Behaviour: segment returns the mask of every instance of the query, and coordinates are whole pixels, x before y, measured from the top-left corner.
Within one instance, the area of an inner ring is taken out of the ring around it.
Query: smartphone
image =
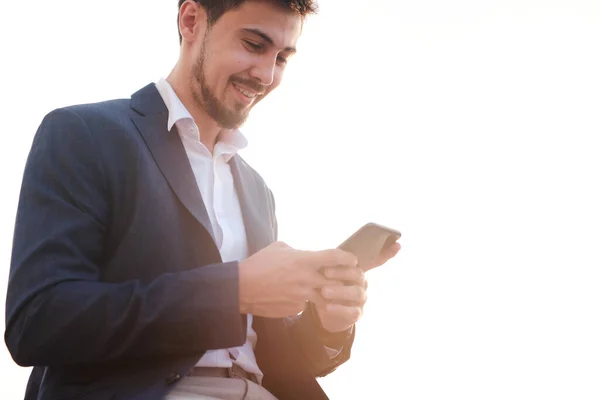
[[[402,236],[399,231],[371,222],[364,225],[341,244],[338,248],[354,254],[358,259],[358,266],[362,268],[366,271],[368,267],[384,249],[392,245]]]

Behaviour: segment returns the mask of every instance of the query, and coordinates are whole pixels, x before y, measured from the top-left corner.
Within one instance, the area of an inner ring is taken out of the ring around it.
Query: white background
[[[282,240],[300,248],[314,250],[335,246],[365,222],[375,221],[403,231],[403,251],[393,262],[370,274],[369,304],[359,325],[352,360],[321,381],[331,398],[471,399],[600,399],[600,239],[599,136],[600,130],[600,2],[593,0],[453,0],[393,1],[321,0],[321,13],[307,22],[297,57],[290,64],[282,87],[256,108],[244,130],[251,146],[241,154],[261,172],[275,193]],[[24,163],[36,128],[45,114],[60,106],[123,97],[169,73],[178,56],[175,0],[158,2],[113,0],[90,2],[70,0],[16,2],[12,0],[0,4],[1,75],[0,218],[0,306],[4,305],[15,211]],[[0,345],[0,399],[21,399],[29,369],[18,368]]]

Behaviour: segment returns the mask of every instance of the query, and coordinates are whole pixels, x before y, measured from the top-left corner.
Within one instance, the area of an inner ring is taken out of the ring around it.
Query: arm
[[[106,283],[99,281],[102,271],[104,243],[108,229],[110,209],[109,190],[101,161],[97,156],[98,144],[83,120],[71,110],[58,110],[48,115],[42,123],[35,137],[25,170],[16,221],[6,308],[6,344],[14,360],[20,365],[61,365],[83,363],[104,363],[113,360],[200,353],[209,349],[233,347],[244,343],[246,330],[245,319],[240,316],[238,293],[238,263],[229,263],[205,266],[180,273],[162,275],[150,282],[131,281],[120,283]]]

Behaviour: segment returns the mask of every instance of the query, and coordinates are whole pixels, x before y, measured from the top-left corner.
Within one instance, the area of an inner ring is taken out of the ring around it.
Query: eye
[[[280,56],[277,57],[277,62],[278,64],[283,66],[287,64],[288,60],[284,57]]]
[[[256,43],[248,40],[244,40],[244,42],[247,48],[251,51],[258,51],[262,49],[262,45]]]

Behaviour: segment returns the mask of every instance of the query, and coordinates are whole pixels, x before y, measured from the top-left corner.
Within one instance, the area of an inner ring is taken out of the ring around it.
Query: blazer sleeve
[[[310,303],[301,315],[286,320],[286,324],[291,335],[299,347],[305,363],[315,377],[322,377],[327,375],[334,371],[342,364],[349,360],[351,354],[351,350],[355,334],[355,326],[346,331],[334,334],[328,332],[323,329],[318,318],[316,310]],[[340,350],[332,357],[328,349]]]
[[[83,119],[72,109],[60,109],[49,114],[43,121],[34,138],[24,173],[16,220],[6,306],[6,322],[5,341],[14,360],[21,366],[45,366],[104,363],[114,360],[138,359],[199,354],[209,349],[226,348],[242,345],[246,338],[246,320],[240,316],[238,293],[238,266],[236,262],[204,266],[181,272],[161,275],[151,282],[130,281],[119,283],[102,282],[103,253],[111,207],[103,164],[97,152],[102,138],[93,136]]]

